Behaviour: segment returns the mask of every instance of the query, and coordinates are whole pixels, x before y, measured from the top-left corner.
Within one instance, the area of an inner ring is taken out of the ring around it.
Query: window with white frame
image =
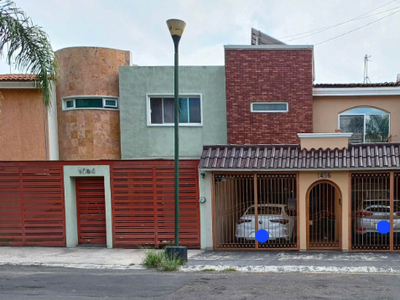
[[[354,133],[350,139],[350,143],[387,142],[390,135],[390,114],[387,112],[376,108],[368,107],[357,107],[340,113],[338,117],[339,128],[345,133]]]
[[[69,97],[63,98],[63,110],[86,109],[118,109],[118,97],[90,96],[78,96],[76,97]]]
[[[252,103],[251,104],[251,112],[261,112],[259,113],[265,112],[269,113],[282,112],[288,112],[289,108],[287,102],[254,102]]]
[[[174,97],[172,96],[165,97],[153,96],[148,97],[149,105],[149,125],[174,125]],[[187,97],[179,97],[179,123],[183,125],[202,125],[201,106],[201,96],[189,96]]]

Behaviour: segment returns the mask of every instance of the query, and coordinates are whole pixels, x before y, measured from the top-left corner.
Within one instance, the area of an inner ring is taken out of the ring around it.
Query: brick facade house
[[[312,126],[313,112],[312,108],[313,100],[312,90],[313,80],[313,46],[289,46],[285,45],[263,46],[225,46],[226,101],[227,109],[228,144],[264,144],[299,143],[297,133],[313,132]],[[288,103],[288,111],[284,113],[252,112],[251,107],[252,103],[276,103],[278,102]]]

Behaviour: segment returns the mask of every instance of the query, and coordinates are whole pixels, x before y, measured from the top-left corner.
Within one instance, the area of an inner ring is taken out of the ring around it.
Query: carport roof
[[[300,145],[294,144],[290,145],[218,145],[204,146],[199,166],[200,169],[221,170],[289,170],[293,171],[300,170],[330,170],[381,169],[391,169],[400,168],[400,143],[372,143],[370,144],[350,144],[347,148],[323,149],[301,149]]]

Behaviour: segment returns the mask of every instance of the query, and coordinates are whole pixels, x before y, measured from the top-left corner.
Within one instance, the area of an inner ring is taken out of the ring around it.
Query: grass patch
[[[162,258],[166,255],[163,253],[157,253],[154,251],[148,251],[147,250],[146,255],[143,261],[143,265],[144,265],[149,268],[158,268],[161,263]]]
[[[161,271],[176,271],[179,267],[185,263],[184,260],[181,259],[177,257],[169,257],[165,254],[165,250],[157,252],[151,250],[147,252],[144,260],[143,261],[143,265],[151,269],[157,269]]]
[[[235,272],[238,270],[236,268],[230,267],[231,268],[227,268],[222,271],[223,272]]]
[[[212,272],[216,270],[212,268],[209,268],[201,270],[203,272]]]

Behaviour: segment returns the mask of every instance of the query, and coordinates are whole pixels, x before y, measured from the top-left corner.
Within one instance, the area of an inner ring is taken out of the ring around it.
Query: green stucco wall
[[[124,66],[119,68],[120,100],[121,152],[123,158],[174,157],[174,136],[173,127],[147,126],[147,95],[156,94],[173,95],[173,67],[152,67]],[[199,127],[190,127],[180,126],[180,157],[200,157],[203,145],[218,144],[227,144],[225,85],[225,70],[223,66],[181,66],[179,75],[180,95],[187,93],[193,94],[197,93],[202,95],[202,103],[203,125]]]

